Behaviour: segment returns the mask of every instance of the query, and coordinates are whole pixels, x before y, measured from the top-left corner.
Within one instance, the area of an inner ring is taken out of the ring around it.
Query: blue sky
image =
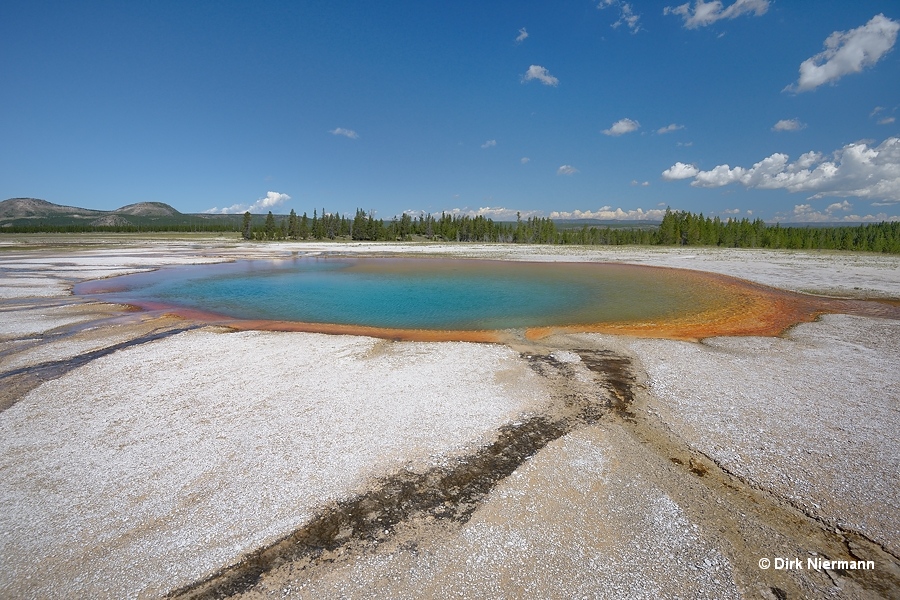
[[[328,212],[352,213],[358,206],[385,219],[404,212],[457,211],[505,220],[525,216],[657,219],[664,208],[785,222],[900,219],[900,53],[896,48],[900,9],[895,1],[778,1],[668,2],[600,0],[465,2],[50,2],[6,0],[0,8],[0,198],[31,196],[62,204],[109,210],[140,201],[164,201],[181,211]]]

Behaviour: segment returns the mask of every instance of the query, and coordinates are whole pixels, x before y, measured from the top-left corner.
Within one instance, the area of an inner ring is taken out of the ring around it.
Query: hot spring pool
[[[606,263],[523,262],[465,259],[421,258],[294,257],[290,259],[169,267],[155,271],[78,284],[73,292],[95,299],[145,308],[202,313],[212,318],[387,330],[474,331],[559,327],[589,330],[599,324],[657,324],[705,321],[743,312],[760,292],[747,282],[695,271]]]

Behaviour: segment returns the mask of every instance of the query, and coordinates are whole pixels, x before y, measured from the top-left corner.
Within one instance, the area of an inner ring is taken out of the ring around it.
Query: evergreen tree
[[[251,239],[252,235],[251,231],[252,221],[252,216],[250,212],[246,211],[243,216],[242,225],[242,235],[243,239]]]
[[[299,236],[299,223],[298,218],[294,209],[291,209],[288,220],[287,235],[292,239],[296,240]]]
[[[273,213],[270,211],[268,211],[264,227],[264,232],[265,238],[270,240],[274,239],[275,233],[276,225]]]

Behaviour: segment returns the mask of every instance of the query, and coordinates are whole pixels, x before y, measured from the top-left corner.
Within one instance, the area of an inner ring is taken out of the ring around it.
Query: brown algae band
[[[195,319],[226,324],[239,329],[291,330],[417,340],[501,341],[504,330],[524,330],[532,340],[557,331],[609,333],[694,340],[715,335],[776,335],[792,324],[811,320],[823,312],[853,312],[850,303],[786,292],[717,274],[678,269],[606,263],[527,262],[466,259],[408,258],[297,257],[278,261],[240,261],[232,263],[167,268],[156,271],[79,284],[74,293],[104,301],[134,305],[149,310],[162,310]]]

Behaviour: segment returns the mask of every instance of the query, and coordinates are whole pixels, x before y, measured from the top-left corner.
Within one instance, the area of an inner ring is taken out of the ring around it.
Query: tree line
[[[0,228],[0,232],[17,233],[57,233],[106,232],[129,233],[156,232],[240,232],[246,240],[313,240],[399,241],[422,240],[461,242],[591,245],[655,245],[710,246],[746,248],[849,250],[900,254],[900,222],[869,223],[856,225],[769,225],[760,220],[711,218],[685,211],[666,210],[662,222],[622,226],[558,223],[547,217],[518,218],[513,222],[499,222],[486,217],[451,213],[410,215],[405,213],[388,220],[376,219],[373,213],[358,209],[353,217],[327,212],[323,209],[299,215],[293,210],[286,216],[244,214],[192,219],[175,222],[158,221],[129,225],[56,224],[46,221],[7,224]]]
[[[900,222],[869,223],[849,226],[793,226],[769,225],[761,220],[710,218],[684,211],[667,210],[660,224],[633,227],[594,226],[558,226],[551,218],[541,217],[517,218],[516,222],[497,222],[485,217],[442,213],[439,217],[425,212],[415,217],[405,214],[387,221],[375,218],[373,213],[357,209],[354,218],[315,211],[311,220],[305,213],[300,217],[294,212],[277,222],[270,211],[263,224],[254,226],[252,216],[245,213],[242,231],[245,238],[262,240],[349,239],[360,241],[405,241],[416,239],[463,242],[485,242],[588,245],[655,245],[710,246],[744,248],[848,250],[890,253],[900,253]]]

